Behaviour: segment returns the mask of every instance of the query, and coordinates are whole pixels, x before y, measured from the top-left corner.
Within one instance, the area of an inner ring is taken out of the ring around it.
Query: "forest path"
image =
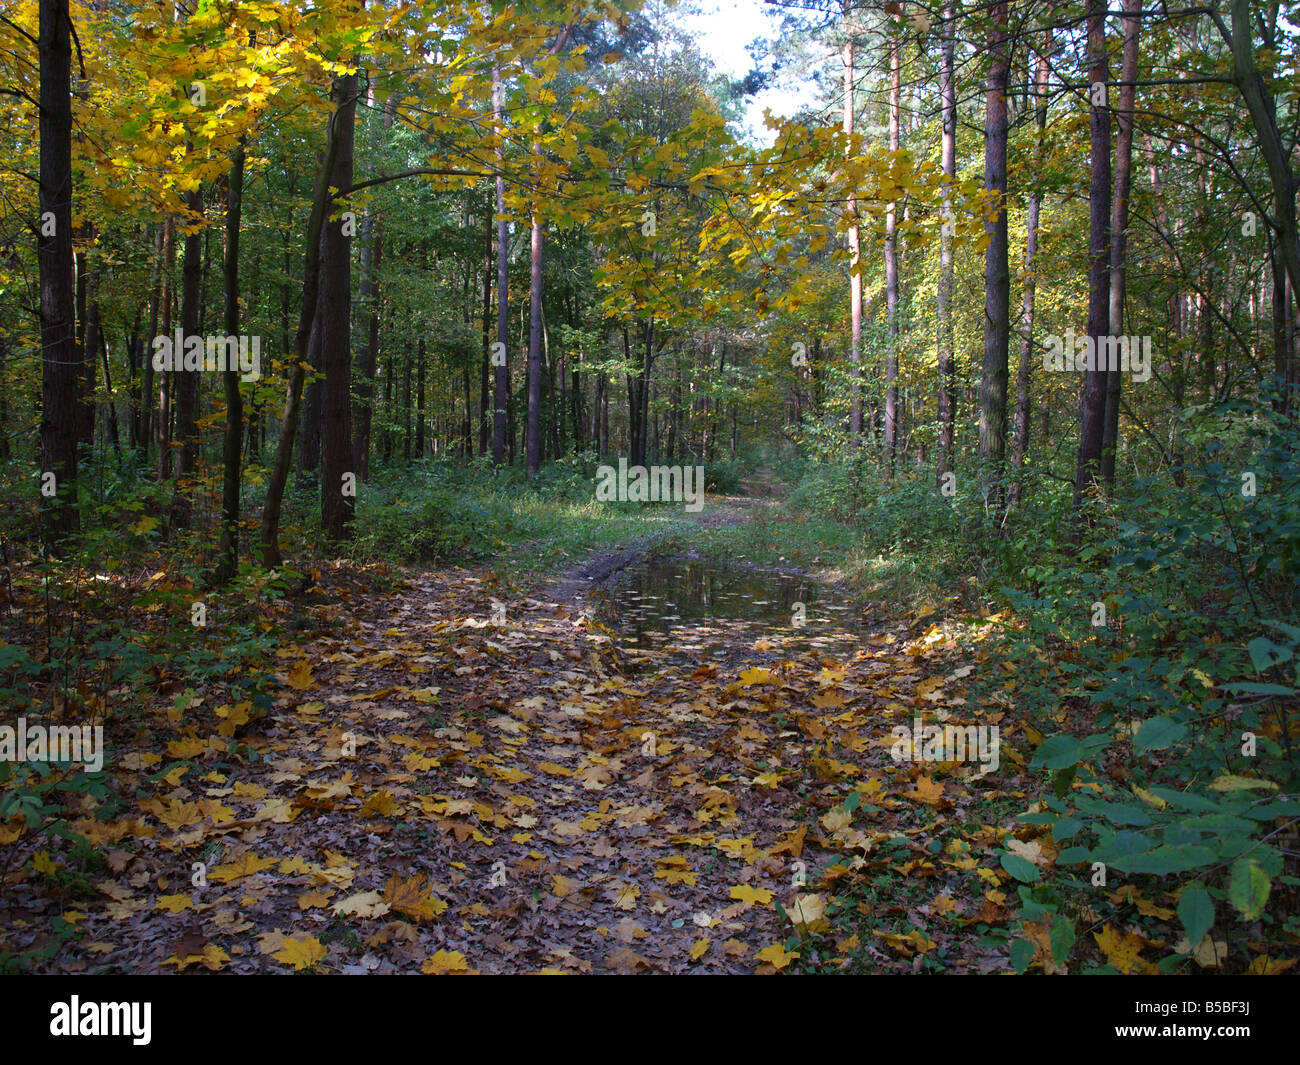
[[[962,673],[928,661],[952,641],[935,629],[898,624],[863,636],[852,654],[808,653],[764,665],[662,664],[631,676],[620,672],[615,633],[566,604],[540,595],[506,600],[488,571],[455,570],[414,576],[383,602],[311,605],[313,640],[280,652],[271,711],[244,726],[233,752],[227,735],[241,708],[194,709],[172,715],[171,762],[133,751],[138,814],[108,827],[109,871],[96,889],[108,898],[80,908],[84,938],[59,964],[89,971],[156,971],[173,965],[249,972],[303,968],[350,972],[733,972],[913,968],[970,920],[996,920],[1001,903],[962,897],[951,884],[976,866],[969,841],[938,850],[935,825],[951,815],[963,822],[976,796],[968,769],[892,762],[889,726],[943,700]],[[715,500],[701,515],[700,527],[763,512],[762,496]],[[949,969],[995,967],[1001,959],[952,956]]]

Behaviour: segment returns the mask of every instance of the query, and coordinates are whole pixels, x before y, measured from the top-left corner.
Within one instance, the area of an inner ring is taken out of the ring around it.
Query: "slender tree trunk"
[[[498,466],[505,462],[508,424],[510,385],[508,358],[509,324],[508,307],[508,253],[509,233],[504,204],[504,148],[500,145],[496,149],[497,174],[495,184],[497,227],[497,349],[495,357],[495,405],[493,415],[493,463]],[[493,108],[494,128],[498,136],[504,138],[503,93],[499,68],[494,66]]]
[[[238,567],[243,410],[239,371],[227,365],[222,376],[226,410],[226,421],[223,439],[222,525],[214,581],[220,585],[232,579]],[[239,275],[240,233],[245,155],[245,143],[242,137],[234,150],[227,185],[225,252],[223,278],[223,327],[227,337],[239,337]]]
[[[157,476],[160,481],[170,478],[172,467],[171,430],[171,386],[172,372],[161,371],[157,379],[158,395],[158,407],[155,425],[155,439],[157,447]],[[169,216],[164,221],[164,234],[161,303],[161,332],[163,336],[172,337],[173,287],[172,281],[175,257],[175,219]]]
[[[1095,357],[1109,326],[1110,275],[1109,270],[1109,226],[1111,187],[1111,121],[1106,101],[1096,102],[1108,89],[1109,76],[1105,37],[1106,0],[1089,0],[1088,19],[1088,52],[1090,56],[1091,152],[1088,333],[1092,340]],[[1094,359],[1092,368],[1086,369],[1081,417],[1081,428],[1074,498],[1076,507],[1097,480],[1100,472],[1106,392],[1106,375]]]
[[[857,196],[851,188],[848,199],[847,207],[850,223],[847,236],[850,264],[850,345],[851,405],[849,425],[850,444],[855,448],[860,445],[863,423],[863,407],[860,340],[862,317],[862,287]],[[855,57],[853,40],[850,35],[841,50],[844,70],[843,130],[850,138],[854,131],[855,109],[854,101]],[[847,22],[851,10],[849,0],[842,0],[844,17]]]
[[[1012,464],[1015,475],[1009,486],[1011,503],[1021,502],[1023,488],[1021,476],[1027,455],[1031,420],[1030,389],[1032,379],[1034,319],[1036,287],[1035,262],[1037,251],[1041,196],[1036,188],[1030,188],[1026,216],[1026,238],[1022,310],[1022,337],[1017,387]],[[1035,64],[1034,87],[1036,102],[1036,122],[1041,143],[1046,127],[1046,96],[1048,83],[1051,42],[1050,32]],[[1041,151],[1037,154],[1040,168],[1043,160]]]
[[[425,431],[426,427],[425,408],[425,391],[426,345],[425,337],[421,335],[418,340],[417,351],[415,405],[415,433],[414,456],[418,462],[425,458]]]
[[[544,229],[535,212],[531,217],[530,250],[529,336],[527,371],[526,466],[528,476],[535,476],[540,469],[542,446],[541,423],[542,381],[542,296]],[[539,156],[541,151],[539,144],[533,144],[534,156]]]
[[[325,152],[316,179],[306,238],[303,299],[295,341],[295,356],[291,371],[282,430],[269,480],[261,527],[262,564],[268,569],[279,565],[282,557],[278,545],[279,519],[297,431],[308,344],[318,300],[321,244],[325,219],[331,203],[330,186],[338,149],[338,134],[336,130],[340,115],[337,111],[328,119]],[[343,102],[336,80],[333,93],[336,105]]]
[[[954,304],[955,282],[952,242],[955,218],[952,212],[954,187],[956,179],[956,103],[954,45],[956,12],[954,4],[948,2],[945,6],[942,27],[940,85],[941,109],[941,164],[944,176],[943,182],[939,274],[937,289],[938,340],[937,349],[939,452],[937,473],[940,479],[952,468],[953,458],[956,394],[954,378]]]
[[[1010,281],[1006,206],[1007,176],[1007,120],[1006,95],[1009,73],[1007,22],[1007,3],[1001,2],[993,7],[994,26],[990,35],[990,65],[986,94],[985,187],[996,196],[996,214],[985,226],[989,238],[985,267],[984,357],[980,396],[979,448],[986,467],[985,476],[992,479],[985,496],[987,503],[1001,506],[1001,473],[1005,450],[1009,356]]]
[[[492,256],[493,224],[492,211],[489,206],[485,213],[486,227],[486,250],[484,259],[482,285],[482,338],[479,415],[479,455],[484,456],[489,453],[492,419],[490,406],[491,368],[490,352],[491,336],[491,306],[493,261]]]
[[[1141,0],[1123,0],[1126,15],[1123,20],[1123,52],[1119,93],[1118,126],[1115,146],[1114,189],[1111,207],[1110,285],[1108,319],[1110,336],[1116,339],[1124,335],[1124,316],[1127,240],[1133,135],[1133,118],[1138,70],[1139,17]],[[1119,367],[1107,370],[1107,387],[1101,461],[1101,475],[1108,491],[1113,491],[1119,438],[1119,418],[1123,376]]]
[[[72,236],[71,96],[70,16],[67,0],[39,0],[40,145],[39,178],[40,234],[37,245],[40,291],[42,372],[42,414],[41,427],[42,506],[47,545],[56,549],[80,531],[76,497],[78,364],[75,336],[74,262]],[[54,476],[53,493],[46,495],[49,474]]]
[[[897,381],[898,370],[899,314],[899,283],[897,205],[895,201],[887,206],[885,225],[885,267],[888,343],[885,378],[884,463],[887,477],[893,477],[898,439],[899,399]],[[901,79],[898,35],[892,33],[889,39],[890,86],[888,128],[890,153],[898,153],[900,144],[899,136]]]
[[[191,371],[182,364],[182,350],[173,352],[173,375],[177,439],[180,445],[176,458],[177,479],[171,509],[171,523],[178,528],[189,528],[191,521],[191,494],[194,487],[183,479],[191,478],[197,467],[197,415],[199,384],[202,373],[202,353],[198,369]],[[200,336],[201,279],[203,251],[203,236],[201,232],[192,232],[184,238],[181,303],[181,328],[187,344],[190,336]],[[187,207],[200,219],[204,210],[201,189],[195,189],[187,199]]]

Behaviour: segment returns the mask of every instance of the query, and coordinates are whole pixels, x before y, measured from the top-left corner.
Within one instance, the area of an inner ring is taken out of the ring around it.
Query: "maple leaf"
[[[397,874],[393,874],[385,886],[383,898],[393,910],[417,919],[434,919],[448,907],[446,902],[436,899],[426,887],[426,879],[417,873],[404,880]]]
[[[304,935],[296,937],[285,937],[279,950],[270,955],[275,959],[291,966],[297,971],[313,967],[326,956],[326,948],[315,937]]]
[[[434,975],[455,974],[469,974],[474,971],[469,968],[466,957],[461,952],[440,950],[423,962],[422,973]]]
[[[738,683],[743,687],[747,688],[762,684],[769,684],[774,682],[774,676],[770,669],[754,667],[743,671],[740,675]]]
[[[787,967],[791,961],[801,956],[798,952],[787,952],[783,944],[775,943],[759,951],[755,956],[756,960],[768,963],[775,969],[779,971]]]
[[[329,904],[329,895],[319,891],[313,891],[299,896],[297,900],[297,904],[300,910],[306,910],[314,908],[322,908]]]
[[[820,894],[801,894],[785,909],[795,927],[803,926],[806,930],[816,932],[824,931],[829,925],[824,916],[826,901]]]
[[[305,658],[299,658],[294,663],[287,676],[287,686],[295,690],[301,691],[319,687],[314,679],[310,662]]]
[[[1156,970],[1153,965],[1140,957],[1140,952],[1147,945],[1147,941],[1141,936],[1135,933],[1122,934],[1106,924],[1101,932],[1093,933],[1093,937],[1108,961],[1123,973],[1140,972],[1153,974]]]
[[[162,909],[174,914],[186,909],[195,909],[194,903],[191,897],[183,894],[161,895],[155,905],[155,909]]]
[[[917,777],[915,790],[903,793],[907,797],[928,805],[937,805],[943,795],[944,787],[943,782],[937,782],[925,775]]]
[[[710,946],[710,941],[709,937],[705,936],[694,943],[689,953],[692,960],[698,960],[704,956],[708,951]]]
[[[261,872],[277,864],[280,859],[270,858],[260,858],[250,851],[241,855],[233,862],[218,866],[206,873],[208,878],[221,884],[244,878]]]
[[[730,897],[743,903],[746,909],[756,904],[769,904],[773,897],[773,893],[770,889],[752,887],[748,885],[737,885],[730,888]]]

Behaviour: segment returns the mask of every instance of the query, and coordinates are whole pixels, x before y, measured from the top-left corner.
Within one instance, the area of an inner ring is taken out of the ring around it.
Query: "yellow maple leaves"
[[[275,959],[293,967],[296,972],[316,966],[326,955],[326,947],[317,939],[309,935],[283,938],[281,948],[270,955]]]
[[[426,878],[418,874],[414,874],[404,879],[399,874],[393,873],[384,888],[383,899],[393,910],[419,920],[433,920],[446,910],[448,904],[434,896],[427,886]]]

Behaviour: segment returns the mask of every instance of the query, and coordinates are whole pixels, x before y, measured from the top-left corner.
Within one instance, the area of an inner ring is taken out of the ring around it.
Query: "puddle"
[[[614,582],[592,593],[592,601],[602,622],[618,632],[630,669],[639,667],[664,658],[731,664],[743,660],[762,662],[790,659],[817,652],[840,655],[857,647],[857,624],[852,608],[837,598],[833,591],[809,576],[698,559],[658,559],[627,568]]]

